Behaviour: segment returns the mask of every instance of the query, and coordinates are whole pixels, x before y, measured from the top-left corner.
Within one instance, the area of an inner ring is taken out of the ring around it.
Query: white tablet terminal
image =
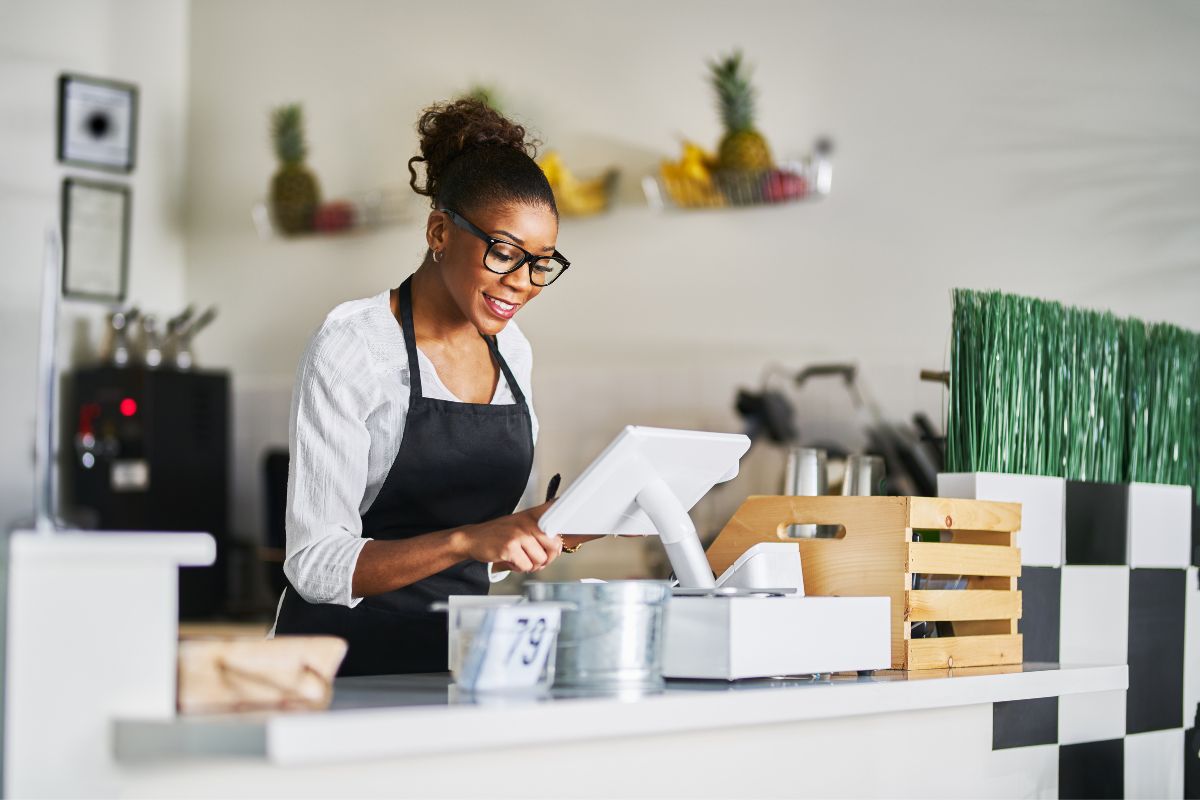
[[[656,535],[661,537],[681,586],[703,588],[715,585],[695,529],[687,513],[714,485],[736,477],[740,460],[751,444],[745,435],[627,426],[598,456],[540,520],[540,529],[551,535],[571,534],[592,535]]]

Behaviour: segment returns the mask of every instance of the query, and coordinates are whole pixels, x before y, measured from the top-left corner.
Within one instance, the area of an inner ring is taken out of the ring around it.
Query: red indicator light
[[[134,415],[137,411],[137,402],[132,398],[127,397],[122,399],[119,406],[120,413],[124,416],[129,417]]]
[[[81,406],[80,413],[78,431],[79,435],[88,435],[94,433],[94,423],[101,413],[101,408],[99,404],[95,403],[89,403]]]

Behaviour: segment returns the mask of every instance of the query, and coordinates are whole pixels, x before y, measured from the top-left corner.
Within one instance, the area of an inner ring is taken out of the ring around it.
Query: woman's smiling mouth
[[[483,293],[487,307],[496,316],[506,320],[511,318],[522,304],[506,302],[485,293]]]

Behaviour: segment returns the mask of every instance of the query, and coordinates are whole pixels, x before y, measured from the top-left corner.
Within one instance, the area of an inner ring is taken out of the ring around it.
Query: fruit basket
[[[784,162],[769,170],[719,170],[666,162],[658,175],[645,176],[642,186],[648,205],[657,210],[670,208],[691,209],[768,205],[819,199],[828,194],[831,185],[832,165],[826,154],[822,154],[801,160]]]
[[[338,198],[318,203],[312,210],[302,231],[290,232],[281,226],[268,201],[264,200],[254,204],[251,210],[251,219],[260,238],[336,235],[362,231],[400,223],[414,219],[409,207],[409,199],[405,190],[377,189],[347,194]]]
[[[684,141],[682,157],[678,161],[664,160],[657,175],[646,176],[642,185],[648,204],[653,208],[708,208],[778,204],[822,197],[829,193],[832,177],[831,142],[824,138],[818,140],[811,156],[801,160],[778,162],[772,158],[772,150],[765,136],[758,130],[756,120],[756,90],[751,81],[751,68],[739,49],[708,63],[709,81],[714,93],[723,133],[714,153],[691,141]]]
[[[254,204],[251,209],[251,219],[261,239],[339,234],[402,222],[411,218],[404,203],[408,196],[407,192],[390,189],[375,189],[325,200],[316,176],[307,165],[308,148],[303,107],[298,102],[275,107],[270,116],[270,138],[279,166],[271,179],[267,198]]]

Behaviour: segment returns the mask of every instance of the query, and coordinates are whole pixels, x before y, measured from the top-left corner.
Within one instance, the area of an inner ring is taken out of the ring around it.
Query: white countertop
[[[156,720],[122,719],[114,723],[115,754],[121,762],[189,758],[246,757],[283,765],[379,759],[522,744],[535,744],[814,720],[1127,689],[1127,666],[1027,664],[1020,666],[913,672],[878,672],[871,675],[749,680],[735,682],[671,681],[663,693],[632,698],[606,697],[550,697],[479,701],[461,697],[446,674],[382,676],[338,679],[331,708],[327,711],[196,716]]]
[[[19,530],[11,533],[10,546],[14,558],[35,559],[46,562],[81,561],[94,565],[99,562],[110,561],[121,563],[168,561],[177,566],[208,566],[214,562],[216,555],[215,539],[207,532],[135,532],[63,530],[47,533],[30,530]]]

